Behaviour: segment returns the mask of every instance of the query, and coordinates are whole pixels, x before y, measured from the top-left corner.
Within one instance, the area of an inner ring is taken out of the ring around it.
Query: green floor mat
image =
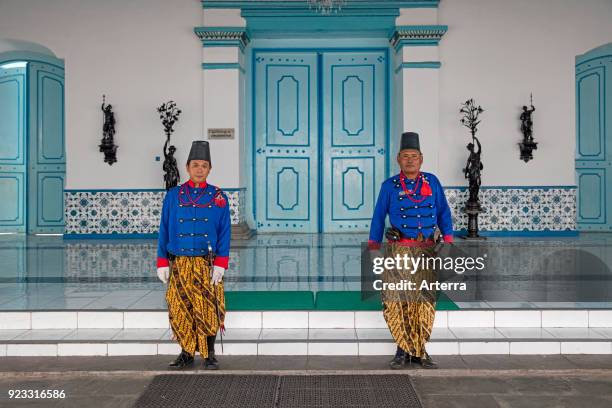
[[[380,294],[371,297],[363,300],[360,291],[324,291],[316,293],[315,310],[350,310],[373,311],[382,310]],[[459,307],[443,293],[439,293],[438,300],[436,306],[436,310],[459,310]]]
[[[226,308],[228,311],[269,310],[312,310],[314,307],[314,294],[310,291],[230,291],[225,293],[226,301]]]
[[[315,302],[315,294],[310,291],[230,291],[225,293],[226,299],[226,310],[231,311],[254,311],[277,310],[319,310],[338,311],[342,310],[373,311],[378,311],[382,309],[380,293],[363,300],[360,291],[325,291],[317,292]],[[459,310],[458,306],[443,293],[438,295],[437,310]]]

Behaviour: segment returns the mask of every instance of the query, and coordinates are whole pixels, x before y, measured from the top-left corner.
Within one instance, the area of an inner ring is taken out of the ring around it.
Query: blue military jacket
[[[231,232],[231,223],[228,197],[217,187],[209,184],[196,186],[191,180],[181,186],[174,187],[167,192],[164,199],[160,224],[158,244],[158,266],[160,266],[159,260],[167,259],[169,254],[180,256],[203,256],[208,254],[209,244],[216,256],[215,264],[226,268],[229,255]]]
[[[415,190],[415,182],[419,188],[412,194],[406,194],[400,180],[400,173],[384,181],[380,190],[372,219],[369,240],[376,242],[382,242],[385,225],[385,220],[388,214],[390,224],[399,229],[405,238],[416,238],[421,231],[425,239],[432,236],[436,228],[439,228],[445,240],[452,239],[453,230],[451,212],[439,180],[433,174],[422,172],[423,180],[405,178],[404,183],[407,191]]]

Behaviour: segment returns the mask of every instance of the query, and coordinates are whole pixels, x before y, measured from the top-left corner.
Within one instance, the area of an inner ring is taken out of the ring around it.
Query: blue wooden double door
[[[385,155],[388,125],[387,54],[386,50],[359,50],[361,51],[292,52],[254,51],[253,124],[254,152],[254,214],[259,232],[353,232],[368,231],[379,187],[385,176]]]
[[[576,66],[576,120],[577,130],[576,153],[576,166],[578,194],[577,201],[577,217],[578,229],[582,231],[612,231],[612,84],[610,80],[612,73],[612,42],[577,57]]]
[[[0,232],[37,233],[62,233],[64,229],[64,207],[63,198],[65,170],[64,121],[64,67],[41,62],[0,64]]]

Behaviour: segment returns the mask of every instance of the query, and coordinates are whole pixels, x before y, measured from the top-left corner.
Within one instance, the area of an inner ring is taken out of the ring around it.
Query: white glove
[[[169,278],[169,267],[167,266],[163,267],[158,267],[157,269],[157,273],[158,277],[163,283],[167,283],[167,282]]]
[[[211,281],[211,284],[216,284],[220,282],[222,280],[225,270],[223,267],[215,265],[214,268]]]

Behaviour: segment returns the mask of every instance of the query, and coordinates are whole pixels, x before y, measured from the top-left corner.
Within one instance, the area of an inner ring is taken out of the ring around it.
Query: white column
[[[434,173],[439,171],[439,164],[438,153],[440,148],[439,119],[439,62],[437,46],[427,46],[411,47],[405,46],[402,51],[402,55],[403,109],[402,115],[404,130],[417,132],[420,136],[420,143],[425,159],[423,169]]]
[[[251,233],[245,223],[245,189],[247,181],[244,177],[243,167],[247,161],[246,157],[244,115],[245,110],[244,89],[245,80],[244,49],[249,42],[245,27],[246,23],[237,9],[205,9],[203,19],[205,26],[196,28],[196,33],[202,41],[203,108],[202,117],[204,136],[211,143],[212,171],[209,178],[211,183],[226,189],[240,189],[229,192],[236,203],[236,208],[239,215],[238,220],[232,219],[232,238],[249,237]],[[234,137],[230,139],[209,139],[210,131],[216,129],[232,129]]]
[[[439,70],[441,66],[439,59],[438,44],[448,27],[435,24],[437,17],[437,12],[433,10],[426,10],[418,12],[403,11],[396,21],[403,24],[421,21],[420,25],[398,25],[390,41],[397,52],[395,72],[398,74],[401,87],[398,99],[401,103],[401,112],[397,112],[401,131],[413,131],[419,133],[421,146],[424,156],[423,170],[435,173],[439,172],[439,152],[442,147],[440,141],[439,111],[440,107]],[[397,151],[397,146],[391,146]]]

